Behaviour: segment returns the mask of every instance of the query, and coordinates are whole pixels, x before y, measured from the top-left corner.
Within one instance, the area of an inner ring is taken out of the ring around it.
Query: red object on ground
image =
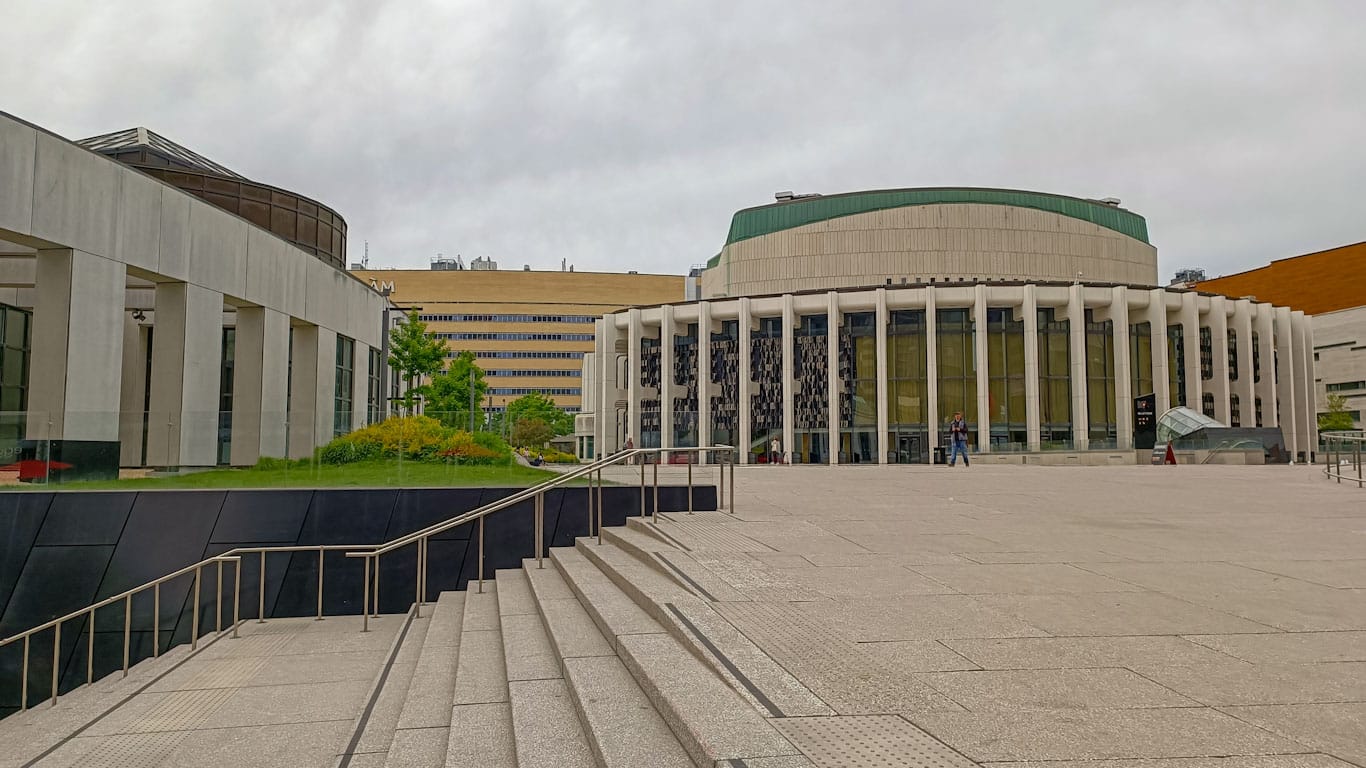
[[[1166,449],[1166,454],[1164,458],[1164,464],[1177,465],[1176,459],[1173,447],[1169,442]]]
[[[51,475],[53,470],[73,469],[74,465],[56,461],[46,460],[26,459],[10,465],[0,467],[0,470],[18,471],[18,479],[22,481],[45,478]]]

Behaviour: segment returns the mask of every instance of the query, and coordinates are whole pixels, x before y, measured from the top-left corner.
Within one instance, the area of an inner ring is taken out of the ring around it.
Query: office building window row
[[[508,314],[419,314],[419,320],[426,322],[541,322],[587,324],[593,323],[599,317],[595,316],[571,315]]]
[[[367,399],[367,421],[372,424],[379,421],[381,417],[382,405],[381,400],[382,394],[381,351],[371,347],[368,352]]]
[[[427,334],[430,338],[459,341],[472,340],[505,341],[594,341],[594,334],[550,333],[508,333],[486,332],[440,332]]]
[[[496,388],[492,387],[487,390],[488,395],[507,395],[518,396],[532,394],[579,396],[582,388],[549,388],[527,387],[516,387]]]
[[[483,371],[486,376],[499,377],[581,377],[582,373],[580,369],[528,369],[524,370],[514,369],[491,369]]]
[[[1353,381],[1351,382],[1328,383],[1325,388],[1327,392],[1340,392],[1366,389],[1366,381]]]
[[[1212,332],[1210,328],[1201,326],[1199,332],[1200,375],[1202,380],[1213,380],[1213,351]]]
[[[334,393],[334,435],[340,436],[349,433],[352,428],[352,416],[354,373],[354,340],[339,334],[336,339],[336,369]]]
[[[580,351],[475,351],[475,357],[483,359],[582,359],[585,353]],[[453,358],[459,355],[460,351],[448,351],[447,356]]]

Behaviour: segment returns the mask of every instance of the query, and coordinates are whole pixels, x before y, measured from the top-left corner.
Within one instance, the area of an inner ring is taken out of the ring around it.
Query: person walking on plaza
[[[776,464],[781,462],[781,443],[775,436],[770,443],[770,449],[769,464]]]
[[[955,466],[956,457],[961,454],[965,467],[969,466],[969,460],[967,444],[968,432],[968,427],[961,412],[955,412],[950,423],[951,447],[949,462],[950,467]]]
[[[622,450],[628,452],[634,450],[634,446],[632,438],[628,435],[626,437],[624,445]],[[636,464],[636,458],[633,457],[629,459],[628,463],[632,464]]]

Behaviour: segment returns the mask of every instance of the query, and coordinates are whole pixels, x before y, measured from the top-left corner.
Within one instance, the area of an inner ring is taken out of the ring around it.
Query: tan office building
[[[418,313],[430,333],[446,340],[452,356],[463,350],[473,351],[489,385],[484,408],[498,411],[518,397],[533,392],[544,392],[565,409],[575,413],[581,408],[582,356],[594,350],[594,320],[630,306],[682,301],[686,282],[682,275],[451,268],[452,261],[436,261],[430,270],[356,270],[352,273],[381,291],[391,286],[390,299],[400,308],[420,307]]]

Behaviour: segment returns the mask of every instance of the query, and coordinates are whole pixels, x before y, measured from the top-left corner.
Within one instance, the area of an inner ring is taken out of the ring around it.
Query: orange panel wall
[[[1311,315],[1366,305],[1366,242],[1275,261],[1268,266],[1232,275],[1203,281],[1193,286],[1199,290],[1235,297],[1254,296],[1257,300],[1301,310]]]

